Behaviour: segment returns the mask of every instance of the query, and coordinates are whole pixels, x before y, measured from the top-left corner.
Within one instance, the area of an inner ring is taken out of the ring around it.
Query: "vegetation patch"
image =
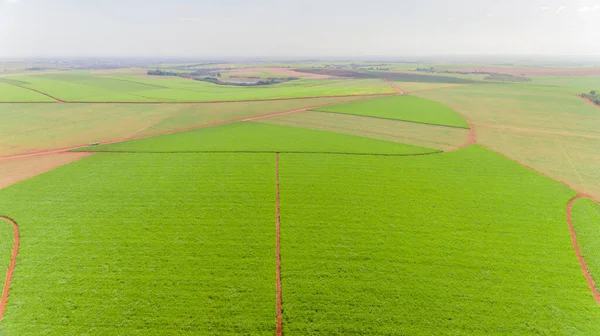
[[[593,90],[586,94],[582,94],[582,97],[587,99],[597,105],[600,105],[600,95],[598,92],[598,91]]]
[[[406,95],[387,97],[356,102],[316,109],[319,111],[351,114],[382,118],[415,122],[419,123],[439,125],[463,128],[469,128],[467,121],[457,113],[448,107],[439,103],[418,97]]]

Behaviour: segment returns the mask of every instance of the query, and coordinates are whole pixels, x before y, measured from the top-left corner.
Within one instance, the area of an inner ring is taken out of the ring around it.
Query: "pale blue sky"
[[[581,1],[533,0],[461,0],[451,1],[429,0],[412,1],[392,0],[313,0],[291,1],[261,0],[0,0],[0,57],[45,56],[159,56],[212,57],[231,56],[238,57],[379,56],[477,54],[511,54],[600,55],[600,0]]]

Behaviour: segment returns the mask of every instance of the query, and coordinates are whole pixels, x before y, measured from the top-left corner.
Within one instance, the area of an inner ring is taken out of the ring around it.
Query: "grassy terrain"
[[[319,111],[351,114],[415,122],[420,123],[450,126],[454,127],[469,128],[469,126],[465,119],[448,107],[438,103],[417,97],[405,95],[381,98],[316,109]]]
[[[82,151],[147,152],[316,152],[339,153],[411,154],[420,154],[438,152],[437,150],[415,146],[372,139],[356,136],[285,126],[248,122],[239,122],[219,126],[119,143],[83,148]]]
[[[358,81],[324,80],[310,80],[306,79],[273,85],[257,87],[246,87],[219,85],[211,83],[175,77],[158,78],[131,73],[117,73],[106,75],[92,75],[88,72],[74,71],[69,73],[20,76],[14,76],[10,79],[24,82],[23,86],[41,91],[61,100],[72,102],[187,102],[251,100],[289,98],[300,98],[348,95],[383,94],[395,92],[386,83],[377,79],[367,79]]]
[[[305,111],[297,113],[283,115],[257,120],[256,122],[313,129],[358,136],[431,148],[447,151],[455,149],[465,143],[469,135],[469,130],[465,129],[406,122],[397,120],[374,118],[356,115],[318,112],[314,111]]]
[[[573,224],[577,235],[577,239],[585,261],[591,274],[595,281],[596,285],[600,284],[600,249],[598,243],[600,240],[600,205],[589,199],[580,199],[575,202],[573,209]]]
[[[466,116],[475,124],[478,143],[511,157],[572,186],[580,191],[600,197],[600,172],[597,168],[600,163],[600,110],[579,97],[564,91],[564,88],[540,86],[531,84],[505,84],[473,86],[465,86],[444,90],[414,93],[420,97],[430,99],[446,105]]]
[[[286,335],[332,334],[455,335],[493,334],[591,335],[600,333],[600,309],[593,300],[572,249],[564,212],[565,204],[575,194],[571,190],[478,146],[473,146],[461,151],[437,155],[406,158],[398,157],[341,157],[335,156],[282,154],[280,159],[282,214],[282,266],[284,297],[284,324]]]
[[[4,289],[6,276],[6,273],[9,267],[12,256],[12,251],[14,244],[14,230],[12,224],[8,221],[0,218],[0,288]],[[1,212],[0,216],[3,215]]]
[[[405,93],[409,93],[417,91],[432,90],[460,86],[461,84],[434,83],[408,82],[395,82],[396,85],[402,89]]]
[[[327,104],[342,103],[354,98],[321,98],[315,99],[283,101],[210,104],[199,105],[193,104],[63,104],[0,104],[0,156],[4,156],[38,150],[53,149],[118,139],[131,135],[136,136],[145,136],[213,123],[259,115]]]
[[[48,97],[36,92],[27,89],[12,85],[8,83],[0,81],[0,102],[51,102],[55,101]]]
[[[2,335],[270,335],[275,333],[275,239],[274,222],[275,187],[274,155],[148,154],[98,154],[0,191],[0,213],[13,217],[20,224],[21,240],[18,263],[5,316],[0,325]],[[11,236],[1,228],[2,238]]]

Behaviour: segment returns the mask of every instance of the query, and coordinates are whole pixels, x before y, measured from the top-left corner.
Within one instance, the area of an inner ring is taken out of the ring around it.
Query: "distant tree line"
[[[172,72],[160,70],[161,69],[157,69],[155,70],[150,70],[146,73],[149,75],[154,76],[179,76],[180,74],[176,72]]]

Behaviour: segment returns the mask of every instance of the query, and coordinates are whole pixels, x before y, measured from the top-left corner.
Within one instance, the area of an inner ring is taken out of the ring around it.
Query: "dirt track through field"
[[[396,90],[396,92],[400,94],[404,94],[405,92],[399,87],[394,83],[388,80],[384,80],[387,84],[395,90]]]
[[[280,194],[279,171],[279,153],[276,153],[275,158],[276,184],[276,295],[277,315],[276,320],[277,324],[276,329],[276,336],[283,336],[283,329],[282,314],[283,314],[282,299],[281,266],[280,232]]]
[[[586,264],[577,242],[576,234],[573,223],[572,215],[572,211],[574,203],[578,200],[584,198],[588,198],[588,195],[579,194],[568,202],[566,210],[566,214],[572,243],[578,260],[591,292],[596,302],[600,305],[600,295],[597,290],[593,279]]]
[[[19,229],[17,223],[9,217],[0,216],[0,220],[4,220],[9,222],[13,226],[14,232],[14,242],[13,244],[11,261],[7,271],[3,290],[2,295],[0,302],[0,320],[3,318],[8,298],[10,286],[14,272],[19,247],[20,239]]]

